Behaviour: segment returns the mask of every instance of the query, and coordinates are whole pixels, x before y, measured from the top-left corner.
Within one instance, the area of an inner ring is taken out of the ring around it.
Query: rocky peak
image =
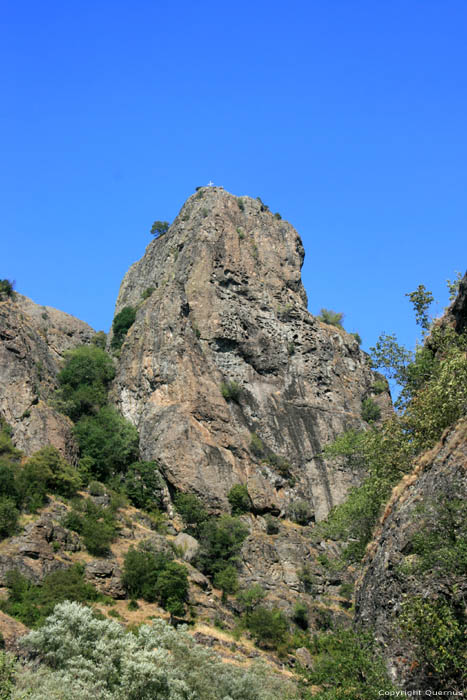
[[[214,511],[228,508],[226,495],[233,484],[246,483],[256,512],[285,512],[296,500],[306,500],[312,518],[323,518],[332,506],[343,499],[349,487],[362,477],[326,463],[321,456],[322,446],[347,427],[362,427],[361,400],[371,395],[375,377],[355,338],[338,328],[321,323],[309,313],[300,274],[304,253],[300,237],[290,224],[274,216],[261,202],[245,197],[238,198],[219,188],[204,188],[187,200],[168,232],[150,243],[143,258],[131,266],[122,283],[115,311],[131,306],[137,308],[136,319],[123,344],[112,397],[121,410],[139,429],[143,459],[157,459],[171,488],[198,493]],[[384,410],[390,410],[389,394],[377,396]]]

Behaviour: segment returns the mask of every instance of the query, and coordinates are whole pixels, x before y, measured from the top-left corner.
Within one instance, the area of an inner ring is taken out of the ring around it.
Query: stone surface
[[[15,298],[0,302],[0,414],[12,427],[14,444],[29,455],[48,444],[52,444],[71,462],[76,462],[77,449],[73,439],[70,421],[47,404],[57,385],[56,378],[65,351],[84,343],[90,342],[94,332],[87,324],[60,311],[35,304],[24,296],[15,293]]]
[[[97,589],[115,599],[121,599],[126,597],[126,591],[121,579],[122,573],[115,560],[103,559],[96,559],[86,564],[85,569],[85,574],[86,580],[96,586]]]
[[[196,555],[199,549],[199,544],[197,540],[193,537],[187,533],[182,532],[177,535],[173,541],[175,545],[182,553],[182,558],[188,562],[192,562]]]
[[[463,419],[454,428],[447,431],[440,442],[418,460],[413,473],[404,478],[394,490],[392,498],[386,508],[381,525],[374,541],[369,547],[364,574],[356,592],[356,621],[374,630],[383,648],[389,671],[394,681],[406,690],[434,689],[435,679],[430,678],[426,668],[417,664],[417,654],[411,639],[401,635],[398,620],[404,600],[409,596],[421,596],[431,601],[443,595],[449,597],[454,589],[459,600],[467,601],[467,580],[450,571],[449,580],[445,580],[434,570],[424,575],[409,575],[403,568],[411,559],[411,541],[414,533],[422,527],[420,507],[433,505],[436,509],[441,493],[452,493],[455,498],[467,499],[467,419]]]
[[[245,197],[240,200],[219,188],[205,188],[188,199],[167,233],[150,243],[143,258],[132,266],[122,282],[115,312],[131,304],[139,310],[123,344],[112,396],[119,409],[140,431],[142,456],[146,460],[157,460],[170,487],[198,494],[213,512],[228,510],[227,493],[236,482],[246,483],[256,512],[284,512],[295,500],[306,499],[316,520],[322,519],[333,505],[342,501],[350,487],[362,477],[322,458],[322,447],[345,428],[365,426],[360,415],[362,399],[371,395],[375,377],[354,337],[343,330],[321,323],[307,311],[307,301],[300,274],[304,253],[300,237],[289,223],[275,218],[255,200]],[[290,462],[290,480],[280,470],[264,461],[274,453]],[[221,392],[221,383],[236,382],[241,390],[237,401],[225,399]],[[262,456],[253,454],[250,444],[253,432],[260,437],[264,447]],[[391,411],[389,394],[378,397],[385,413]],[[156,290],[144,301],[142,295],[150,286]]]

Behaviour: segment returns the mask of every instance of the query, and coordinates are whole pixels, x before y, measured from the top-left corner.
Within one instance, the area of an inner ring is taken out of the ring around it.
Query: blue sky
[[[344,312],[346,329],[361,333],[364,349],[373,344],[381,331],[397,332],[402,342],[412,347],[418,334],[405,293],[424,283],[440,301],[439,312],[447,302],[446,278],[466,269],[467,194],[467,2],[451,0],[307,0],[226,3],[150,0],[76,0],[72,2],[4,2],[0,43],[2,86],[0,142],[2,165],[0,176],[1,234],[0,276],[17,280],[17,290],[39,303],[54,306],[82,318],[97,329],[109,329],[120,282],[129,265],[143,254],[154,219],[173,220],[188,195],[211,179],[236,195],[258,196],[297,228],[307,249],[303,275],[312,313],[325,307]]]

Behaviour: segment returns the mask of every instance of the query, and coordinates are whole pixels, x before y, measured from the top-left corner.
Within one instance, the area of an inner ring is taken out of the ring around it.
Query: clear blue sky
[[[318,0],[211,2],[148,0],[46,0],[3,3],[0,41],[1,89],[1,246],[0,276],[17,280],[17,289],[39,303],[55,306],[85,320],[97,329],[109,329],[120,282],[129,265],[143,254],[153,219],[173,220],[187,196],[211,179],[236,195],[259,196],[299,230],[307,252],[303,275],[311,312],[318,313],[322,306],[345,312],[346,329],[360,332],[366,349],[382,331],[398,333],[402,342],[413,346],[417,333],[405,294],[423,282],[445,306],[448,300],[444,280],[467,267],[467,3],[463,0]]]

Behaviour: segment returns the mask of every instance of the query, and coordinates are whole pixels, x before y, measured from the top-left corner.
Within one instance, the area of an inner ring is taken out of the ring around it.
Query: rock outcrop
[[[14,444],[29,455],[48,444],[52,444],[71,462],[75,461],[77,452],[72,436],[70,420],[49,406],[47,402],[57,385],[56,378],[64,351],[90,341],[95,332],[87,324],[65,313],[49,307],[40,306],[23,296],[16,293],[14,297],[0,303],[0,414],[12,427]]]
[[[285,513],[297,500],[304,499],[309,504],[312,519],[321,520],[362,476],[322,460],[322,447],[344,429],[365,427],[361,417],[361,399],[372,396],[387,414],[391,409],[389,394],[372,395],[375,378],[355,338],[340,328],[324,324],[307,312],[307,301],[300,274],[304,253],[300,237],[290,224],[273,216],[262,203],[246,197],[238,198],[219,188],[204,188],[187,200],[168,232],[150,243],[143,258],[132,266],[123,280],[116,307],[117,313],[129,305],[138,309],[136,319],[124,340],[112,396],[120,411],[139,429],[143,459],[157,459],[170,488],[197,493],[214,512],[228,509],[227,493],[236,482],[246,484],[256,513]]]

